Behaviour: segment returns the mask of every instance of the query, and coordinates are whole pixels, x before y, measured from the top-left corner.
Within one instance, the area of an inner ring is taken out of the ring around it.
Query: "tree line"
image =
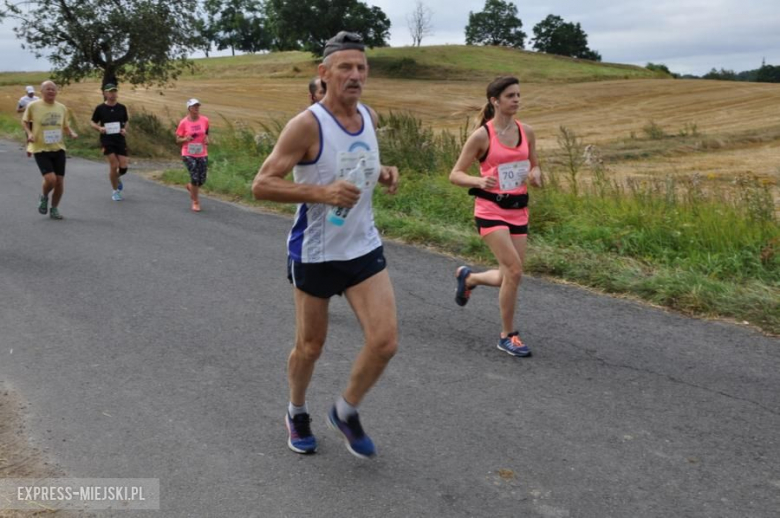
[[[759,82],[768,83],[780,83],[780,66],[767,65],[764,60],[760,68],[736,73],[735,71],[722,68],[719,70],[713,68],[706,74],[702,76],[702,79],[724,80],[735,81]]]
[[[667,66],[663,64],[647,63],[646,68],[649,70],[668,74],[675,78],[692,79],[700,79],[753,82],[780,83],[780,66],[772,66],[763,61],[761,67],[757,69],[736,73],[735,71],[722,68],[720,70],[713,68],[707,73],[701,76],[689,74],[682,75],[671,72]]]
[[[102,0],[1,0],[0,19],[10,18],[16,21],[15,31],[23,46],[39,58],[46,57],[53,65],[55,80],[64,84],[100,74],[104,83],[122,81],[132,84],[165,85],[194,65],[187,57],[197,50],[208,55],[213,49],[247,52],[301,50],[320,55],[328,38],[345,29],[359,33],[369,47],[388,46],[391,22],[382,9],[358,0],[113,0],[109,3]],[[466,43],[470,45],[497,45],[524,49],[526,37],[514,3],[503,0],[486,0],[483,11],[470,13],[465,31]],[[566,22],[559,16],[552,14],[533,27],[533,49],[540,52],[600,61],[601,55],[588,47],[587,36],[579,23]],[[414,11],[406,18],[414,45],[419,46],[423,38],[433,33],[432,12],[421,0],[417,0]]]

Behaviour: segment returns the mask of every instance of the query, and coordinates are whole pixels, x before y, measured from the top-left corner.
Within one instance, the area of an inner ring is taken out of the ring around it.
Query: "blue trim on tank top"
[[[291,230],[288,246],[288,255],[298,262],[302,261],[302,256],[303,244],[305,237],[305,232],[308,227],[308,207],[306,203],[302,203],[300,209],[296,215],[297,218]]]
[[[300,161],[297,165],[305,166],[308,165],[313,165],[317,163],[322,153],[323,147],[323,137],[322,126],[319,119],[316,114],[313,110],[309,110],[314,117],[318,125],[319,139],[319,150],[317,156],[311,161]]]
[[[365,128],[365,118],[361,110],[359,109],[360,105],[358,105],[358,112],[361,117],[362,126],[358,132],[354,133],[349,132],[340,122],[333,113],[328,110],[322,103],[318,103],[334,120],[339,127],[347,134],[351,136],[357,136],[361,135]]]

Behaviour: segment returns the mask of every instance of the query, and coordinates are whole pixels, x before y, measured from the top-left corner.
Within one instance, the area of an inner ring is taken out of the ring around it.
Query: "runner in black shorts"
[[[71,138],[77,138],[77,134],[69,127],[69,113],[67,108],[55,100],[58,92],[57,85],[51,81],[45,81],[41,86],[42,99],[28,104],[22,118],[22,124],[27,136],[27,152],[33,155],[43,178],[42,193],[39,199],[38,209],[39,213],[45,215],[49,213],[51,219],[59,220],[63,218],[59,211],[58,206],[64,192],[64,179],[66,158],[64,140],[64,134],[69,134]],[[51,210],[49,211],[49,193],[52,193],[51,204]]]
[[[528,230],[528,183],[541,188],[542,176],[536,149],[536,139],[533,128],[515,119],[520,103],[520,87],[518,78],[508,76],[498,78],[489,84],[486,91],[487,102],[480,113],[478,126],[468,139],[450,175],[450,181],[457,186],[469,188],[469,194],[475,197],[475,220],[478,232],[495,257],[499,267],[481,272],[474,272],[465,264],[456,270],[456,303],[461,306],[466,305],[474,288],[480,286],[499,287],[499,305],[502,327],[497,344],[499,349],[513,356],[522,357],[531,356],[531,350],[520,338],[514,322],[518,291],[522,277]],[[478,161],[480,165],[480,176],[469,175],[470,167]]]
[[[112,201],[122,201],[123,183],[120,178],[128,171],[127,145],[125,136],[129,118],[127,110],[125,106],[117,102],[117,86],[112,83],[106,83],[102,89],[106,101],[95,108],[91,121],[91,126],[100,133],[100,141],[105,155],[109,164],[109,177],[112,187]]]
[[[65,177],[66,161],[66,154],[64,150],[59,150],[57,151],[46,151],[35,153],[33,156],[42,176],[52,172],[59,177]]]
[[[329,301],[332,296],[343,293],[360,323],[364,336],[364,344],[354,362],[347,386],[328,413],[329,426],[340,433],[351,453],[364,459],[376,455],[375,445],[363,429],[357,407],[377,381],[397,350],[397,322],[394,292],[386,266],[381,239],[373,221],[372,193],[377,183],[385,185],[392,194],[397,189],[398,169],[381,165],[376,134],[377,114],[358,101],[369,70],[360,35],[342,32],[326,43],[323,62],[318,68],[319,75],[328,85],[325,98],[291,120],[282,132],[272,153],[264,162],[253,183],[253,194],[259,199],[298,204],[298,211],[288,241],[288,276],[293,284],[296,313],[296,341],[288,360],[288,378],[290,398],[285,417],[289,448],[297,453],[308,454],[316,452],[318,443],[311,429],[306,397],[317,360],[323,350],[328,329]],[[286,178],[292,168],[295,174],[292,181]]]

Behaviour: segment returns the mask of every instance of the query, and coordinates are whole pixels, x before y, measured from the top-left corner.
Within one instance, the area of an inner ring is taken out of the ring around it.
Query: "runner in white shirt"
[[[33,86],[26,86],[26,95],[20,98],[17,105],[17,113],[23,113],[25,110],[28,104],[34,101],[40,100],[40,98],[35,95],[35,90]]]
[[[298,204],[298,210],[288,240],[288,277],[293,284],[296,309],[296,342],[288,361],[290,400],[286,417],[289,448],[298,453],[315,453],[317,442],[311,430],[306,394],[317,361],[322,351],[327,333],[329,300],[334,295],[344,293],[364,331],[365,343],[354,364],[348,385],[328,414],[328,424],[343,436],[351,453],[362,458],[372,458],[376,452],[373,442],[363,430],[356,409],[382,373],[397,349],[397,323],[394,293],[386,268],[382,245],[373,221],[372,194],[377,182],[385,185],[391,193],[397,189],[398,168],[380,165],[375,129],[377,115],[359,101],[368,73],[368,65],[360,35],[342,32],[326,43],[323,62],[319,67],[320,78],[328,85],[325,98],[291,120],[282,133],[272,153],[263,164],[253,183],[255,198]],[[291,169],[294,175],[294,182],[285,178]]]

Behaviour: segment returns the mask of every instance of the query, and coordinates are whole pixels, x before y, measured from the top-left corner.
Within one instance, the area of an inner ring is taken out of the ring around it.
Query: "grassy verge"
[[[780,230],[768,186],[753,177],[739,177],[729,186],[718,183],[704,185],[699,177],[665,177],[652,180],[617,182],[602,165],[595,165],[588,183],[581,183],[572,167],[584,167],[581,157],[582,146],[570,131],[557,155],[571,158],[549,162],[546,187],[531,192],[531,233],[526,272],[553,276],[612,293],[627,294],[690,314],[723,317],[752,323],[773,334],[780,334]],[[494,260],[473,229],[472,200],[464,190],[450,185],[446,177],[466,134],[465,128],[457,135],[433,132],[408,114],[390,114],[381,118],[380,145],[384,162],[400,165],[403,179],[395,197],[379,192],[375,195],[376,223],[384,235],[460,256],[466,260],[487,265]],[[231,126],[228,122],[226,128],[214,130],[206,190],[251,203],[250,187],[259,165],[271,150],[281,126],[251,128]],[[150,114],[146,125],[136,124],[149,140],[163,146],[167,157],[175,156],[176,150],[170,151],[173,130]],[[189,178],[183,168],[164,172],[163,181],[184,185]],[[263,207],[291,214],[293,206],[263,202]],[[14,132],[7,118],[0,117],[0,130]],[[149,152],[162,153],[160,149],[150,148]]]
[[[702,184],[698,178],[658,178],[653,181],[618,183],[602,168],[591,172],[592,182],[576,186],[577,178],[570,179],[560,164],[550,168],[546,187],[531,194],[532,232],[526,269],[530,273],[554,276],[611,293],[630,295],[689,314],[745,320],[771,333],[780,334],[780,231],[771,194],[765,184],[752,177],[739,177],[732,185]],[[395,197],[378,192],[375,198],[376,223],[384,235],[449,253],[486,265],[494,263],[492,256],[473,229],[472,199],[463,190],[448,183],[447,174],[465,137],[465,129],[458,135],[432,132],[408,114],[393,114],[382,116],[380,138],[383,162],[399,164],[404,178]],[[264,128],[265,143],[252,145],[254,132],[251,128],[229,130],[236,135],[214,147],[208,189],[249,201],[249,186],[263,158],[269,153],[277,131]],[[167,173],[168,181],[187,181],[184,171]],[[290,212],[292,207],[275,204],[265,206]]]

